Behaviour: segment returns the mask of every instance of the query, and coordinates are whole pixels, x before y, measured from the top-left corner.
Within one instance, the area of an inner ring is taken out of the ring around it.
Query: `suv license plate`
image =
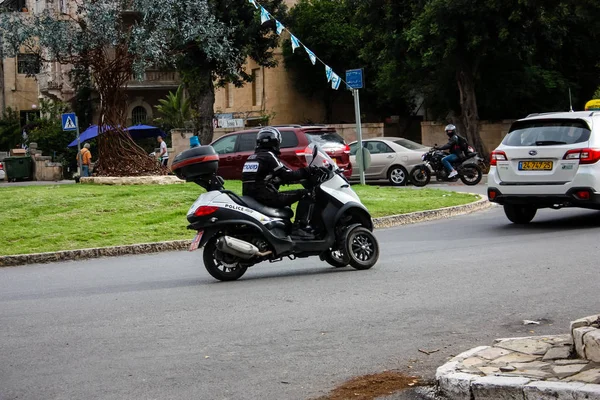
[[[519,170],[528,171],[544,171],[553,169],[553,161],[520,161],[518,167]]]

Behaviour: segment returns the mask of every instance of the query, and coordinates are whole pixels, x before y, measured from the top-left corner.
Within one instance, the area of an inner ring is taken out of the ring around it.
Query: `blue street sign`
[[[363,69],[362,68],[360,69],[347,70],[346,73],[346,82],[348,86],[352,89],[359,89],[363,88]]]
[[[76,117],[75,113],[65,113],[67,114],[62,114],[62,123],[63,131],[75,131],[77,130]]]

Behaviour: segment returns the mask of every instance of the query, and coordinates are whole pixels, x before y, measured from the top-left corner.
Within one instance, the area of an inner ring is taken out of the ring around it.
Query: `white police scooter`
[[[370,269],[377,262],[379,255],[379,244],[372,232],[373,224],[369,213],[331,158],[312,143],[307,149],[306,157],[309,164],[321,167],[302,185],[312,191],[312,214],[311,223],[316,233],[314,239],[306,240],[291,237],[293,211],[289,207],[278,209],[265,206],[250,197],[240,196],[223,188],[223,179],[216,175],[218,156],[211,146],[201,146],[184,151],[175,158],[172,169],[182,179],[195,182],[206,189],[207,193],[201,195],[188,211],[187,218],[190,224],[187,228],[198,232],[190,248],[190,252],[204,246],[203,259],[206,269],[214,278],[224,281],[236,280],[246,272],[247,268],[263,261],[278,261],[285,257],[292,259],[316,256],[336,267],[350,266],[360,270]]]

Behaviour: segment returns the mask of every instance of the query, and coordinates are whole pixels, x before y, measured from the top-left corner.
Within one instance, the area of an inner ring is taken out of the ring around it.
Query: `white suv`
[[[506,216],[514,223],[525,224],[531,221],[539,208],[549,208],[576,207],[600,209],[600,127],[600,112],[594,111],[534,114],[514,122],[500,145],[491,155],[491,165],[488,177],[488,197],[490,201],[503,205]]]

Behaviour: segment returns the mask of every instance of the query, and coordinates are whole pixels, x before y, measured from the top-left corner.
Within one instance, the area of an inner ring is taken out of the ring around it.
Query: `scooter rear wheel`
[[[371,231],[363,227],[357,227],[350,232],[347,237],[345,243],[345,251],[349,258],[352,267],[358,270],[366,270],[375,265],[379,257],[379,248],[377,240]]]
[[[244,275],[247,269],[247,267],[240,266],[238,262],[236,262],[235,257],[227,254],[222,253],[219,255],[223,260],[218,260],[215,253],[219,251],[216,247],[216,241],[219,237],[212,237],[207,243],[203,252],[203,259],[204,265],[209,274],[216,279],[222,281],[233,281],[238,279]],[[226,259],[231,258],[231,261]]]
[[[349,261],[347,257],[342,251],[338,250],[331,250],[324,253],[323,258],[324,261],[336,268],[342,268],[347,266]]]

